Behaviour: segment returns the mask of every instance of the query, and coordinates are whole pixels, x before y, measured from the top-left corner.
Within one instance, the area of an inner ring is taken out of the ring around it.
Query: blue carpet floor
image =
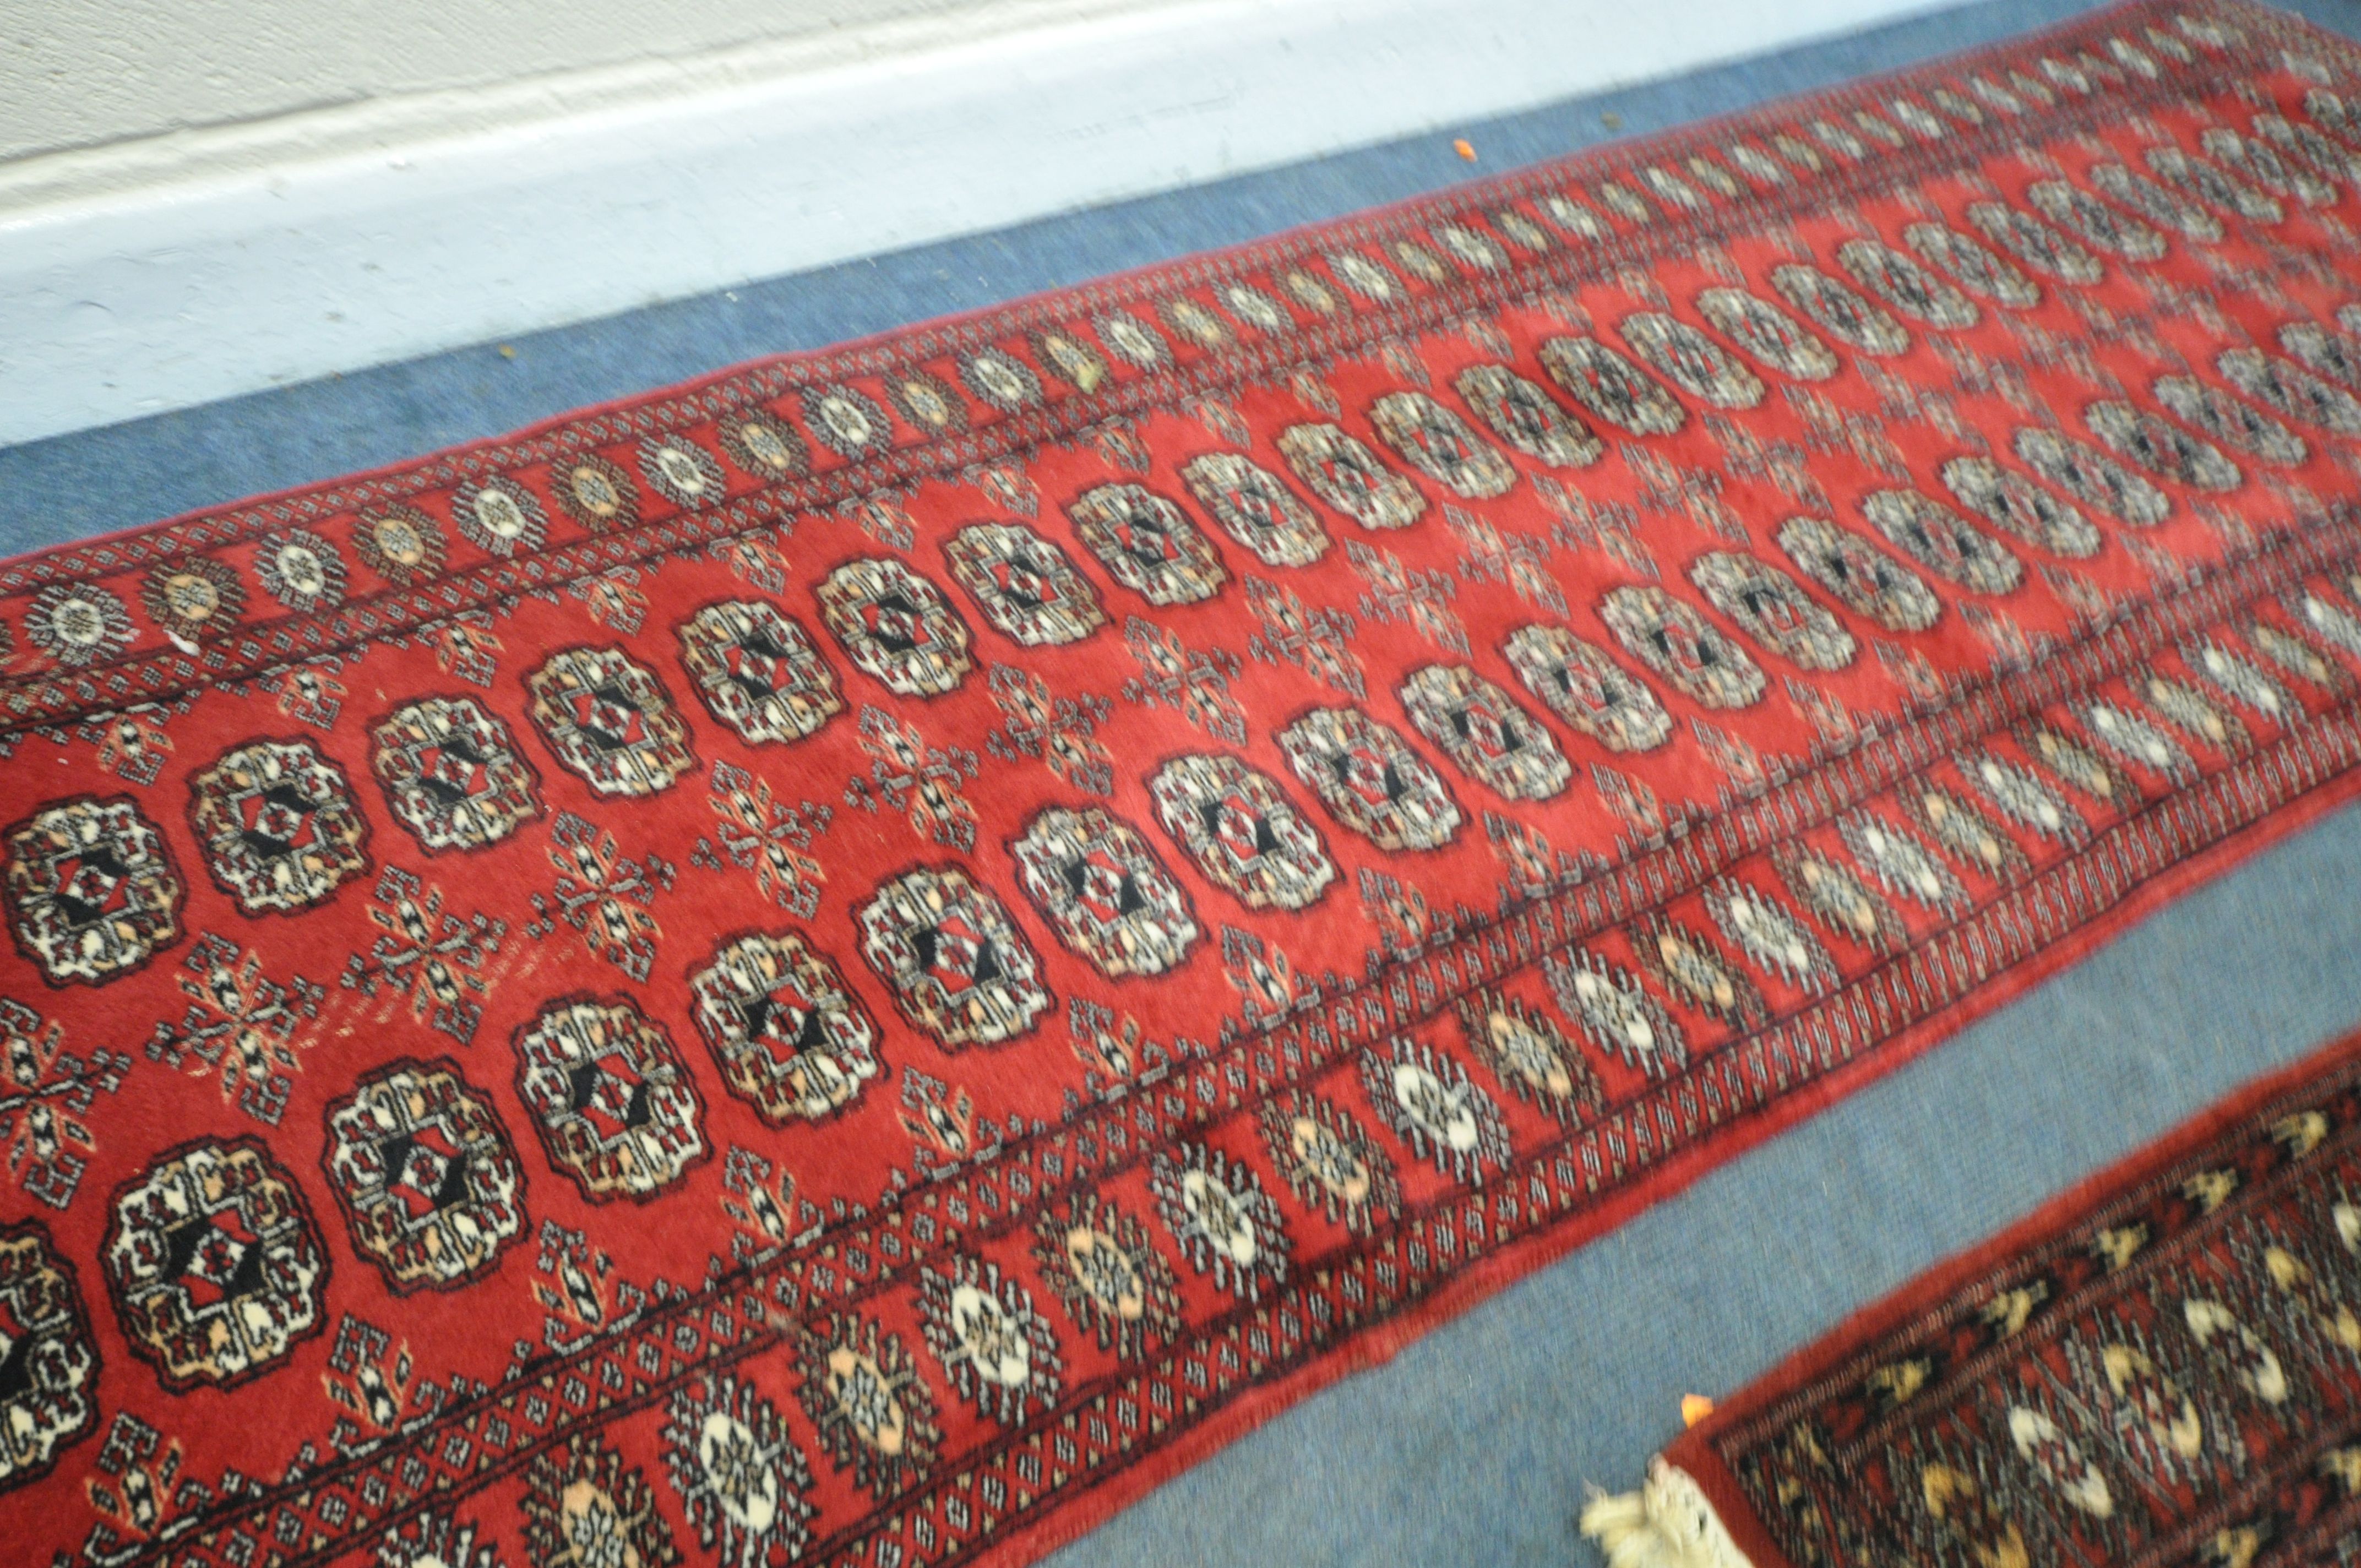
[[[2117,943],[1895,1074],[1419,1341],[1388,1365],[1303,1402],[1052,1558],[1059,1568],[1565,1564],[1588,1556],[1572,1524],[1587,1484],[1626,1487],[1677,1427],[1680,1395],[1732,1389],[1853,1310],[2257,1075],[2361,1023],[2361,810],[2334,817],[2157,916]],[[487,345],[0,451],[0,552],[16,551],[391,461],[778,350],[816,346],[1319,220],[1465,179],[1452,137],[1471,139],[1486,173],[2002,38],[2087,9],[2073,0],[1994,0],[1901,25],[1422,137],[793,277],[514,340],[512,359]],[[2290,8],[2361,37],[2356,0],[2307,0]]]

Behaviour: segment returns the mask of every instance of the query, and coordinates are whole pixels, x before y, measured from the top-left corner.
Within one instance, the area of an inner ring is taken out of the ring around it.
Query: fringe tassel
[[[1652,1460],[1646,1482],[1640,1491],[1612,1496],[1595,1489],[1579,1519],[1582,1532],[1598,1543],[1610,1568],[1752,1568],[1692,1478],[1659,1457]]]

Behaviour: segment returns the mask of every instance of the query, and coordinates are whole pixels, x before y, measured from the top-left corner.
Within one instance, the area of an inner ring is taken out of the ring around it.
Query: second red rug
[[[2349,1563],[2361,1553],[2361,1036],[2243,1094],[1863,1313],[1717,1410],[1667,1450],[1642,1494],[1594,1505],[1587,1519],[1619,1568],[1859,1568],[1900,1563],[2003,1568],[2045,1563],[2201,1565],[2211,1568]]]

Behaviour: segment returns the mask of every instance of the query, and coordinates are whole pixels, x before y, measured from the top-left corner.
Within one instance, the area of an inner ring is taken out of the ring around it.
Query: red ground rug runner
[[[1038,1554],[1251,1423],[1942,1036],[2177,891],[2361,788],[2361,53],[2261,9],[2201,4],[2121,10],[2014,47],[1246,248],[711,381],[406,466],[0,565],[5,951],[0,954],[0,1508],[10,1561],[105,1565],[1013,1563]]]
[[[2253,1089],[1859,1316],[1693,1428],[1657,1464],[1644,1496],[1593,1508],[1615,1563],[1688,1563],[1702,1568],[1828,1568],[1907,1563],[1949,1568],[2026,1568],[2034,1563],[2245,1568],[2361,1562],[2361,1036]]]

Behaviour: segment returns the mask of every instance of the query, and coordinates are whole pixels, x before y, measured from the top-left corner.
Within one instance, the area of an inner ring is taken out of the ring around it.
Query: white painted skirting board
[[[1017,0],[939,19],[467,93],[389,100],[0,166],[0,445],[567,322],[1426,130],[1763,50],[1927,7],[1916,0],[1168,0],[1115,5]]]

